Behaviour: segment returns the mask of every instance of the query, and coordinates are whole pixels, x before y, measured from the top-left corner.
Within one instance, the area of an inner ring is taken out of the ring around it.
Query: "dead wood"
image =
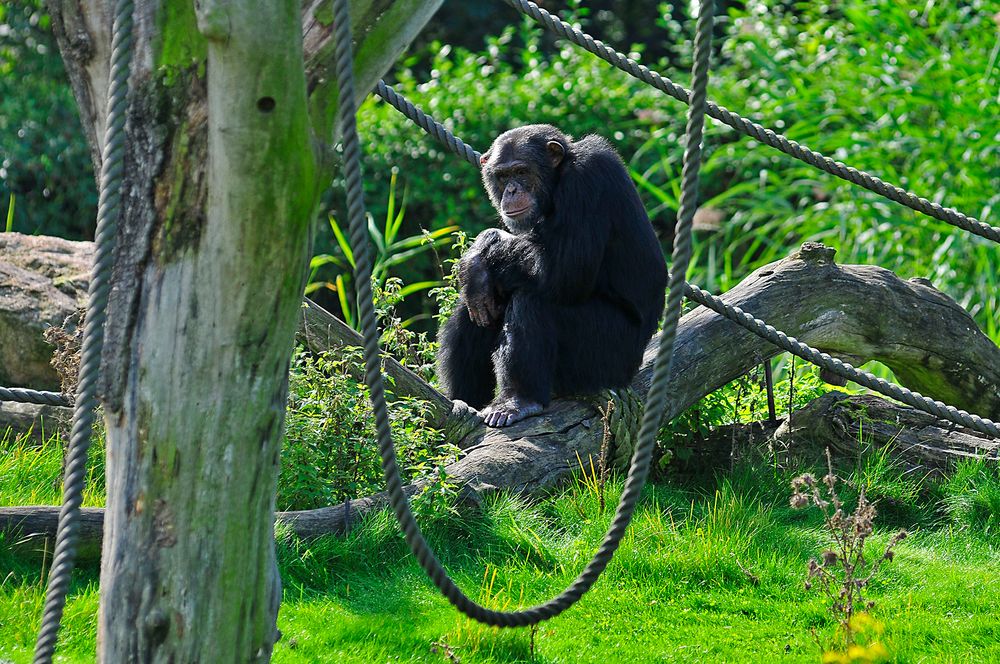
[[[757,270],[723,298],[811,345],[859,365],[875,359],[890,367],[904,386],[991,418],[1000,417],[1000,352],[959,305],[921,279],[904,281],[889,271],[873,266],[838,266],[832,261],[833,251],[821,245],[807,244],[795,255]],[[479,426],[461,440],[463,455],[445,470],[471,500],[499,489],[534,495],[548,491],[570,476],[580,461],[598,457],[604,428],[594,403],[560,399],[541,415],[500,431]],[[673,418],[708,393],[724,385],[776,354],[778,349],[702,306],[682,317],[675,347],[675,365],[665,417]],[[865,412],[877,414],[871,435],[901,441],[890,449],[908,462],[943,468],[959,457],[979,456],[997,458],[997,443],[928,416],[877,400],[863,403]],[[849,442],[861,429],[850,417],[859,407],[854,401],[830,405],[832,397],[804,410],[779,437],[791,450],[805,431],[823,431],[822,440],[841,452],[853,453]],[[345,504],[304,512],[278,514],[300,536],[343,532],[345,526],[386,504],[382,493]],[[327,338],[320,344],[314,324],[304,325],[311,347],[357,343],[351,332],[321,315],[316,319]],[[643,396],[650,385],[657,338],[652,340],[632,387]],[[27,516],[26,508],[0,509],[0,529],[7,529]],[[416,376],[398,372],[413,393],[428,393]],[[52,532],[38,516],[24,532]],[[432,393],[435,408],[444,409],[448,400]],[[422,489],[419,482],[407,488],[410,496]],[[304,320],[317,313],[307,306]]]

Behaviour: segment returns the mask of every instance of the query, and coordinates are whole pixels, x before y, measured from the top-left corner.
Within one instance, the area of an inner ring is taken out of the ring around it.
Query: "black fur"
[[[500,427],[539,411],[555,395],[585,393],[628,384],[638,367],[646,344],[655,330],[662,312],[667,276],[662,252],[637,193],[618,155],[605,139],[591,135],[576,142],[550,125],[532,125],[503,133],[484,156],[483,178],[488,194],[510,232],[492,228],[481,234],[462,260],[458,273],[462,291],[457,308],[440,332],[439,375],[448,397],[467,401],[472,407],[502,412],[500,417],[487,415],[487,423]],[[524,206],[524,201],[531,201],[530,211],[511,216],[506,213]]]

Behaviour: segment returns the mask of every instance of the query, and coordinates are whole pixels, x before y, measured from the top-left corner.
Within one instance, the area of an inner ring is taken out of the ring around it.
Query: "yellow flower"
[[[855,615],[851,618],[850,627],[852,631],[864,633],[869,632],[876,634],[882,634],[884,631],[884,625],[879,621],[875,619],[870,615],[862,612]]]

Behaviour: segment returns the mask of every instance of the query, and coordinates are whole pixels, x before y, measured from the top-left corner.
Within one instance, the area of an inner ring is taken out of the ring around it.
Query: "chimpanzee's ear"
[[[549,140],[547,143],[547,150],[552,167],[555,168],[560,164],[564,157],[566,149],[564,145],[559,141],[555,140]]]
[[[490,152],[485,152],[487,153],[482,153],[480,157],[480,163],[482,166],[486,165],[489,160],[490,156]]]

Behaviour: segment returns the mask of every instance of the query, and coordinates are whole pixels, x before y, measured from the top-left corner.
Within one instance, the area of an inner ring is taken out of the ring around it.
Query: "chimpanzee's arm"
[[[489,271],[497,289],[502,295],[509,296],[512,292],[532,283],[539,277],[539,254],[537,245],[526,236],[517,235],[498,229],[489,229],[480,234],[472,248],[476,251]]]
[[[537,248],[529,239],[496,229],[488,229],[481,234],[463,257],[459,265],[459,279],[462,295],[465,300],[472,319],[480,326],[488,326],[502,318],[506,304],[513,292],[536,281],[539,273]]]

